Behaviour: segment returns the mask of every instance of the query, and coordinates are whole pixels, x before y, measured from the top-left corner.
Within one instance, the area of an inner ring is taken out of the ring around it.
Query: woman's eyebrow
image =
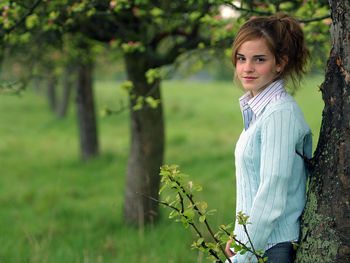
[[[253,55],[254,59],[256,57],[265,57],[268,55],[262,54],[256,54],[258,55]],[[237,52],[237,56],[241,56],[245,57],[245,55],[238,53]]]

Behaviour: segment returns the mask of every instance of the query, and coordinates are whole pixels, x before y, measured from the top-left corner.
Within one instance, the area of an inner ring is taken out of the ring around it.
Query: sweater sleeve
[[[257,193],[254,199],[250,213],[250,217],[248,220],[251,224],[247,224],[247,229],[255,250],[263,249],[264,251],[267,247],[267,241],[275,226],[277,220],[284,212],[286,205],[288,182],[292,174],[292,167],[296,153],[296,147],[299,135],[299,126],[292,111],[287,110],[273,112],[263,121],[261,131],[260,176],[260,181]],[[235,260],[240,263],[247,262],[249,257],[251,257],[251,262],[256,262],[255,258],[250,252],[243,255],[239,254],[235,255]],[[245,239],[244,242],[248,243],[248,238]]]

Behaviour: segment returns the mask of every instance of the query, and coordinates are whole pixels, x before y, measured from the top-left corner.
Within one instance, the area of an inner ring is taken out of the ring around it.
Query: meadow
[[[98,116],[100,147],[101,155],[93,160],[83,164],[80,159],[77,124],[73,98],[67,118],[57,120],[50,110],[45,97],[28,88],[21,96],[0,95],[0,263],[45,263],[79,262],[86,263],[179,263],[212,262],[199,252],[190,249],[194,234],[180,224],[168,219],[169,209],[161,208],[161,220],[156,224],[140,229],[125,225],[122,218],[126,164],[129,148],[129,130],[128,111],[106,117]],[[213,227],[233,222],[235,214],[235,187],[234,146],[243,127],[237,99],[244,93],[229,82],[208,82],[171,80],[163,82],[162,89],[165,110],[166,140],[165,164],[176,164],[196,182],[204,188],[198,197],[206,201],[211,209],[217,209],[217,213],[208,218]],[[323,104],[318,87],[323,82],[323,75],[316,74],[306,78],[295,97],[313,131],[315,149],[320,127]],[[126,96],[120,90],[120,83],[109,81],[97,81],[95,91],[98,114],[105,106],[117,110],[119,101],[127,101]]]

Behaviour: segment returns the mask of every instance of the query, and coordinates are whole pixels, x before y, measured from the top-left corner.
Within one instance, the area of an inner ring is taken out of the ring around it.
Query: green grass
[[[58,121],[49,110],[45,98],[29,90],[20,97],[4,95],[0,97],[0,263],[40,262],[59,263],[63,262],[178,263],[209,262],[196,251],[190,250],[193,233],[183,228],[181,224],[166,219],[170,210],[162,209],[161,221],[156,225],[150,225],[141,230],[125,225],[122,218],[125,173],[129,144],[129,129],[128,112],[104,118],[99,117],[99,132],[101,156],[88,163],[80,163],[78,133],[74,106],[72,102],[68,117]],[[234,178],[234,147],[243,126],[237,100],[243,93],[230,83],[222,82],[207,83],[183,81],[169,81],[163,83],[166,123],[166,150],[165,163],[176,164],[196,182],[202,184],[204,188],[199,197],[207,201],[210,207],[218,210],[217,214],[209,218],[214,226],[234,220],[235,187]],[[322,76],[314,76],[305,81],[296,98],[303,110],[306,118],[312,128],[316,142],[318,136],[323,103],[317,87],[323,80]],[[121,94],[118,83],[108,82],[98,82],[96,87],[97,109],[107,106],[115,109],[120,99],[126,101],[125,95]]]

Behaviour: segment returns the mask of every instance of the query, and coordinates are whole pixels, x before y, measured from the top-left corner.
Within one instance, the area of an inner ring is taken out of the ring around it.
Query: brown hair
[[[235,68],[237,60],[237,51],[244,42],[259,38],[265,39],[267,46],[275,58],[276,64],[280,64],[283,59],[287,57],[287,62],[282,72],[278,76],[278,78],[286,79],[289,78],[292,80],[294,88],[298,87],[302,75],[306,73],[306,67],[310,54],[304,42],[304,34],[298,22],[291,16],[283,14],[277,14],[269,17],[259,17],[251,19],[244,24],[243,25],[238,32],[234,40],[232,56],[232,62]]]

